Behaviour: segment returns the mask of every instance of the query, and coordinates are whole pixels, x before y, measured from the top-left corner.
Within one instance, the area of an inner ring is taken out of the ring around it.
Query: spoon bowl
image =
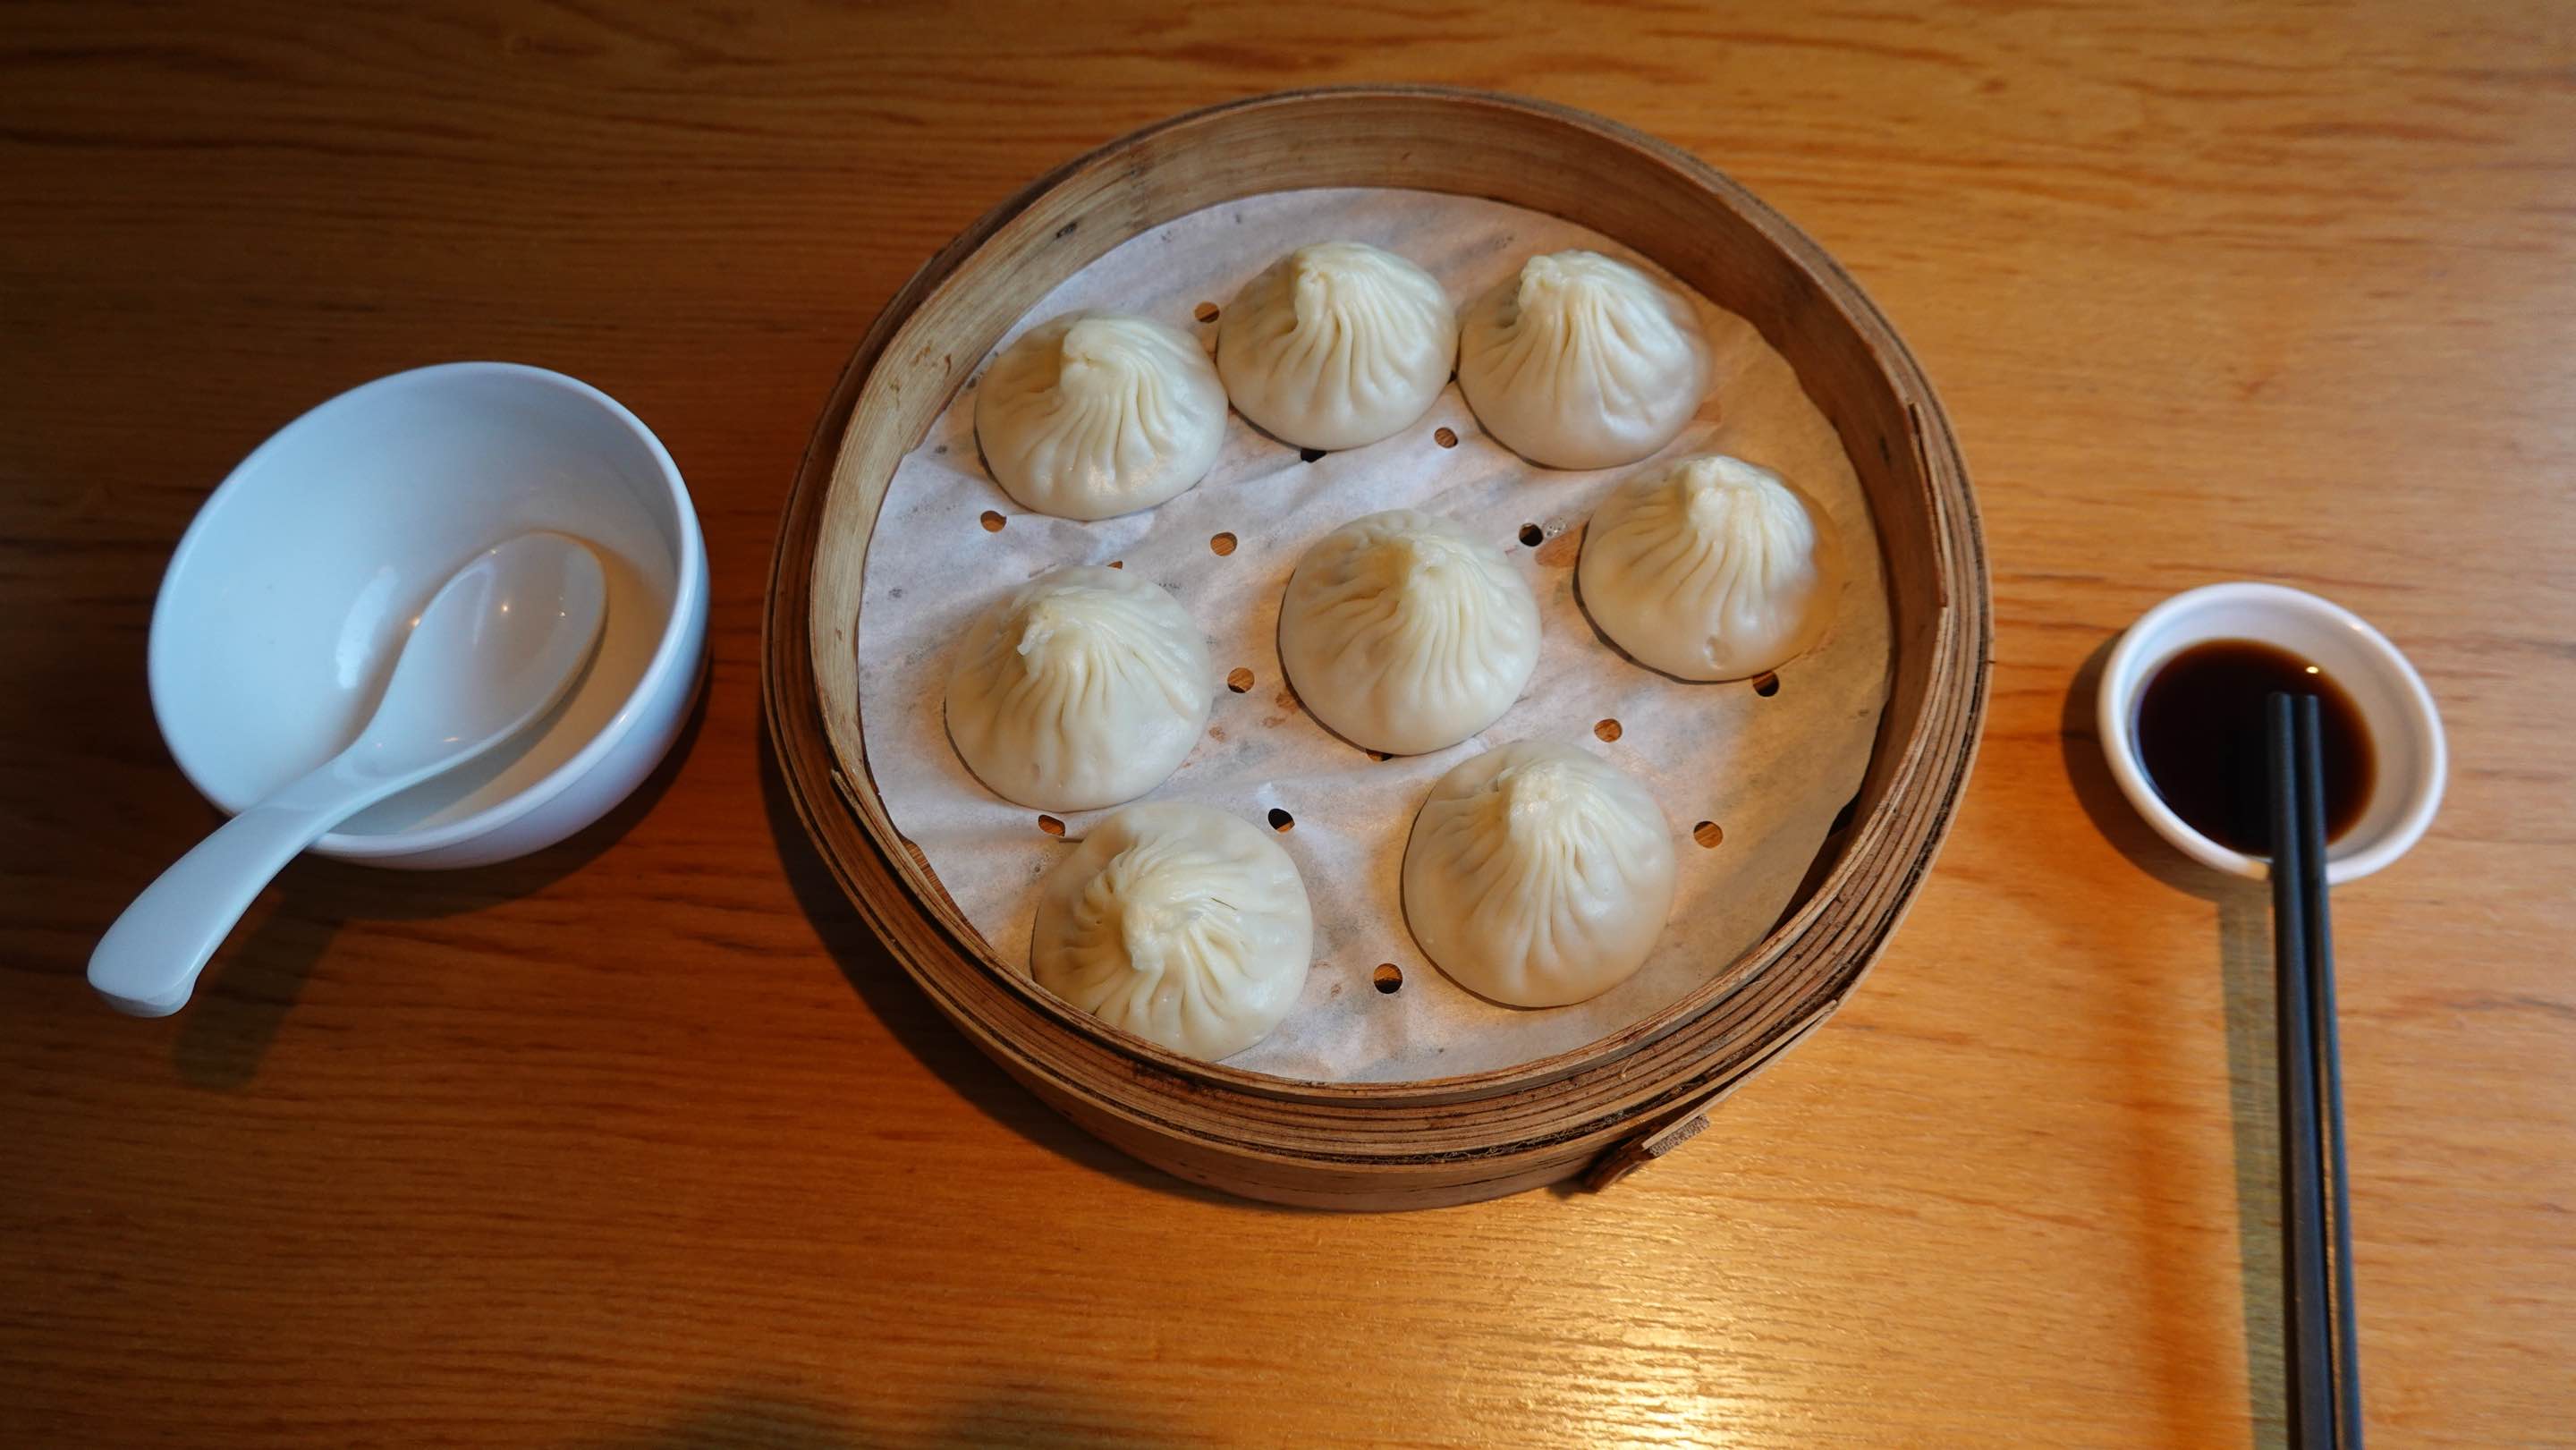
[[[448,581],[414,622],[374,714],[351,751],[371,777],[411,784],[470,760],[519,732],[563,697],[592,655],[606,618],[606,577],[593,553],[578,540],[543,531],[520,536],[481,553]]]

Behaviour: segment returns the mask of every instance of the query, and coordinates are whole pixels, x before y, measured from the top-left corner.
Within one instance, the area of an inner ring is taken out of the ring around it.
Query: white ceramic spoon
[[[200,971],[245,910],[277,872],[319,837],[371,804],[476,758],[527,727],[561,698],[593,654],[605,617],[605,579],[588,547],[563,535],[542,532],[519,536],[480,555],[443,585],[415,621],[372,719],[344,752],[237,815],[158,877],[111,926],[91,956],[87,978],[112,1007],[138,1016],[166,1016],[185,1005]]]

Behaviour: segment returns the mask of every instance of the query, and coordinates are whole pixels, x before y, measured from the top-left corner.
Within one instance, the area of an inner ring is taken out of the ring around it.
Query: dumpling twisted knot
[[[1588,999],[1626,979],[1642,965],[1661,932],[1676,888],[1672,847],[1662,813],[1644,785],[1574,746],[1520,741],[1462,762],[1437,781],[1416,818],[1403,861],[1402,890],[1406,918],[1424,952],[1447,974],[1480,995],[1514,1006],[1555,1006]]]
[[[1697,411],[1708,389],[1709,353],[1691,305],[1636,268],[1597,253],[1575,250],[1531,257],[1515,276],[1496,284],[1466,311],[1457,374],[1467,401],[1491,434],[1523,457],[1552,468],[1595,469],[1636,462],[1668,444]]]
[[[1301,996],[1312,951],[1312,913],[1294,862],[1270,835],[1228,813],[1204,805],[1172,802],[1132,806],[1103,820],[1045,879],[1032,935],[1031,974],[1040,985],[1105,1022],[1185,1054],[1215,1061],[1253,1045],[1271,1032]]]
[[[1194,338],[1145,317],[1076,311],[1026,332],[996,359],[979,384],[974,416],[978,443],[995,480],[1022,506],[1060,517],[1093,521],[1156,505],[1190,488],[1210,471],[1222,447],[1228,405],[1213,363]]]
[[[1687,680],[1736,679],[1771,671],[1816,643],[1830,625],[1842,582],[1839,549],[1824,517],[1773,472],[1731,457],[1701,454],[1626,480],[1603,499],[1586,528],[1577,579],[1586,609],[1614,642],[1643,664]]]
[[[1325,242],[1295,249],[1247,282],[1221,313],[1216,365],[1234,407],[1263,430],[1300,448],[1343,449],[1380,441],[1424,415],[1445,387],[1457,358],[1456,312],[1437,280],[1403,257],[1359,242]]]
[[[1283,665],[1300,698],[1324,725],[1363,747],[1395,754],[1421,753],[1454,744],[1493,724],[1518,697],[1536,667],[1540,641],[1537,605],[1528,585],[1498,550],[1436,516],[1395,509],[1357,519],[1321,539],[1301,557],[1282,602],[1279,633]]]
[[[1077,565],[1053,570],[997,601],[968,626],[949,679],[945,708],[950,735],[967,767],[999,795],[1041,810],[1080,810],[1121,803],[1151,789],[1174,771],[1199,739],[1215,689],[1204,641],[1186,611],[1160,587],[1119,570]]]

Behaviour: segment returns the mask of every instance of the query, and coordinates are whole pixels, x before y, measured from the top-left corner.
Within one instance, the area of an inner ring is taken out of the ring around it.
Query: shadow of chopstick
[[[2283,1256],[2278,1151],[2278,1088],[2275,1066],[2275,1011],[2269,897],[2264,883],[2213,872],[2181,856],[2150,830],[2121,793],[2101,753],[2095,713],[2101,671],[2119,636],[2105,639],[2076,672],[2061,709],[2060,740],[2064,766],[2079,802],[2098,831],[2138,868],[2173,889],[2213,903],[2217,911],[2216,963],[2222,991],[2234,1186],[2237,1249],[2250,1416],[2258,1445],[2288,1444],[2284,1346]]]

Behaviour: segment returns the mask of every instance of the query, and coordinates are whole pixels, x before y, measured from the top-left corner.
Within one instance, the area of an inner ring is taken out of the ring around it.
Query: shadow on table
[[[2239,1262],[2250,1410],[2261,1444],[2286,1444],[2283,1274],[2279,1187],[2274,991],[2268,891],[2262,883],[2214,872],[2184,857],[2151,830],[2122,794],[2101,752],[2095,701],[2104,664],[2119,638],[2116,634],[2102,643],[2079,668],[2061,709],[2060,740],[2064,766],[2079,802],[2097,829],[2138,868],[2174,889],[2212,903],[2217,907],[2216,963],[2223,990]],[[2169,1323],[2159,1343],[2188,1345],[2201,1341],[2207,1306],[2163,1266],[2189,1262],[2196,1246],[2170,1224],[2158,1226],[2175,1241],[2155,1244],[2147,1268],[2153,1311]],[[2187,1363],[2158,1366],[2159,1381],[2177,1407],[2205,1401],[2204,1388]],[[2155,1186],[2141,1183],[2142,1197]]]
[[[738,1389],[690,1399],[667,1424],[639,1433],[586,1443],[583,1450],[855,1450],[884,1444],[882,1437],[862,1434],[844,1410],[800,1392]]]
[[[1007,1444],[1041,1450],[1092,1450],[1096,1447],[1178,1446],[1181,1440],[1072,1395],[1052,1384],[1022,1382],[973,1389],[963,1402],[925,1415],[932,1428],[918,1434],[895,1434],[860,1424],[852,1413],[805,1390],[744,1386],[688,1399],[665,1426],[582,1444],[581,1450],[946,1450]]]
[[[290,864],[206,970],[172,1047],[179,1077],[197,1087],[234,1091],[250,1083],[339,928],[352,921],[423,921],[482,911],[543,890],[584,867],[615,843],[660,801],[692,752],[706,716],[709,686],[703,683],[671,749],[643,783],[604,817],[563,841],[519,859],[447,872],[389,870],[307,855]]]
[[[759,751],[762,795],[784,873],[797,901],[845,979],[898,1042],[953,1091],[991,1119],[1080,1165],[1165,1193],[1234,1208],[1289,1213],[1320,1212],[1238,1198],[1182,1180],[1120,1152],[1073,1125],[1009,1077],[937,1011],[858,914],[808,836],[764,728]]]

